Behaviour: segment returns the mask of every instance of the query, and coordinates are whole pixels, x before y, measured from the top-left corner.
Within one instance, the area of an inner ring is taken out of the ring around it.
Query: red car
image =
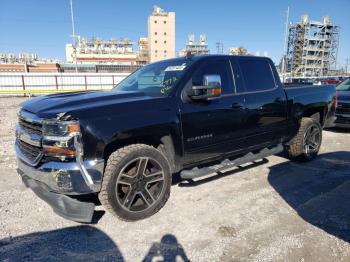
[[[332,85],[336,85],[342,82],[340,79],[332,78],[327,78],[329,79],[325,79],[321,80],[321,84],[324,85],[328,85],[326,84]]]

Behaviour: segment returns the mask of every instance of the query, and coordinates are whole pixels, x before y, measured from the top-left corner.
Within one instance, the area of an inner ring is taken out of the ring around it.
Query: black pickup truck
[[[335,122],[335,126],[342,128],[350,128],[350,78],[346,79],[336,87],[337,93],[337,99],[336,116],[337,118]]]
[[[162,208],[169,197],[173,173],[185,180],[226,172],[242,164],[285,151],[293,160],[312,160],[320,149],[323,127],[332,125],[334,121],[335,90],[333,86],[300,87],[283,88],[273,62],[269,58],[241,56],[189,56],[162,61],[145,66],[132,74],[110,91],[96,91],[55,94],[33,98],[22,103],[19,113],[19,122],[16,129],[16,150],[19,174],[26,186],[31,188],[38,196],[50,204],[56,213],[68,219],[83,222],[91,222],[96,204],[89,197],[96,196],[106,209],[123,220],[138,220],[152,215]]]

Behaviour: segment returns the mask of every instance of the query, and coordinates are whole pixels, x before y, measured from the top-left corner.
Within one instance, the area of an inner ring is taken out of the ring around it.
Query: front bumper
[[[22,180],[25,185],[33,190],[36,195],[50,205],[55,213],[67,219],[79,222],[89,223],[92,221],[94,212],[95,205],[94,203],[86,202],[79,201],[68,196],[62,194],[58,194],[50,191],[44,183],[37,181],[25,175],[22,175]]]
[[[327,118],[324,124],[324,128],[330,128],[335,126],[335,122],[337,118],[336,116],[331,116]]]
[[[56,161],[46,162],[35,167],[25,162],[21,156],[21,152],[17,145],[15,147],[17,155],[18,172],[21,176],[25,175],[32,179],[45,184],[49,190],[56,193],[60,193],[68,195],[76,195],[94,193],[99,192],[101,187],[104,164],[104,160],[98,160],[84,161],[79,158],[73,162],[54,162]]]
[[[338,127],[346,128],[350,128],[350,114],[340,114],[338,113],[336,114],[337,118],[335,122],[335,126]]]
[[[49,204],[55,213],[67,219],[79,222],[90,223],[93,217],[95,204],[91,202],[82,202],[72,196],[79,195],[100,192],[103,168],[103,161],[86,161],[81,164],[78,162],[50,162],[44,163],[37,167],[31,166],[18,157],[17,159],[18,168],[17,171],[26,187],[31,188],[37,196]],[[88,174],[89,178],[85,177]]]

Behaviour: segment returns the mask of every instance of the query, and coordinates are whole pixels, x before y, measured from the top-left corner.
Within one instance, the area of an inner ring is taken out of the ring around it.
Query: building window
[[[159,52],[157,51],[159,50],[155,50],[155,53]]]
[[[166,44],[166,42],[168,41],[164,40],[164,44]]]
[[[164,50],[164,53],[167,53],[167,50]]]
[[[165,33],[164,31],[164,35],[167,35],[166,31]]]
[[[155,35],[157,35],[157,32],[155,32]]]
[[[164,59],[165,58],[168,56],[164,55]]]
[[[155,20],[154,23],[157,23],[157,20]]]
[[[155,40],[155,43],[157,43],[157,40]]]
[[[164,24],[166,24],[166,21],[164,21]]]

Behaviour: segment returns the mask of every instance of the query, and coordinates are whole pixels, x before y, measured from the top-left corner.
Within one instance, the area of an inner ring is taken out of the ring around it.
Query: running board
[[[219,173],[224,173],[229,171],[240,165],[258,160],[273,155],[277,154],[283,151],[284,147],[280,144],[279,145],[270,149],[266,148],[262,149],[261,151],[255,154],[251,153],[251,152],[247,154],[242,157],[235,159],[231,161],[226,159],[219,164],[208,167],[204,167],[199,169],[185,170],[181,171],[180,175],[182,179],[186,180],[191,179],[198,178],[204,176],[215,175]]]

